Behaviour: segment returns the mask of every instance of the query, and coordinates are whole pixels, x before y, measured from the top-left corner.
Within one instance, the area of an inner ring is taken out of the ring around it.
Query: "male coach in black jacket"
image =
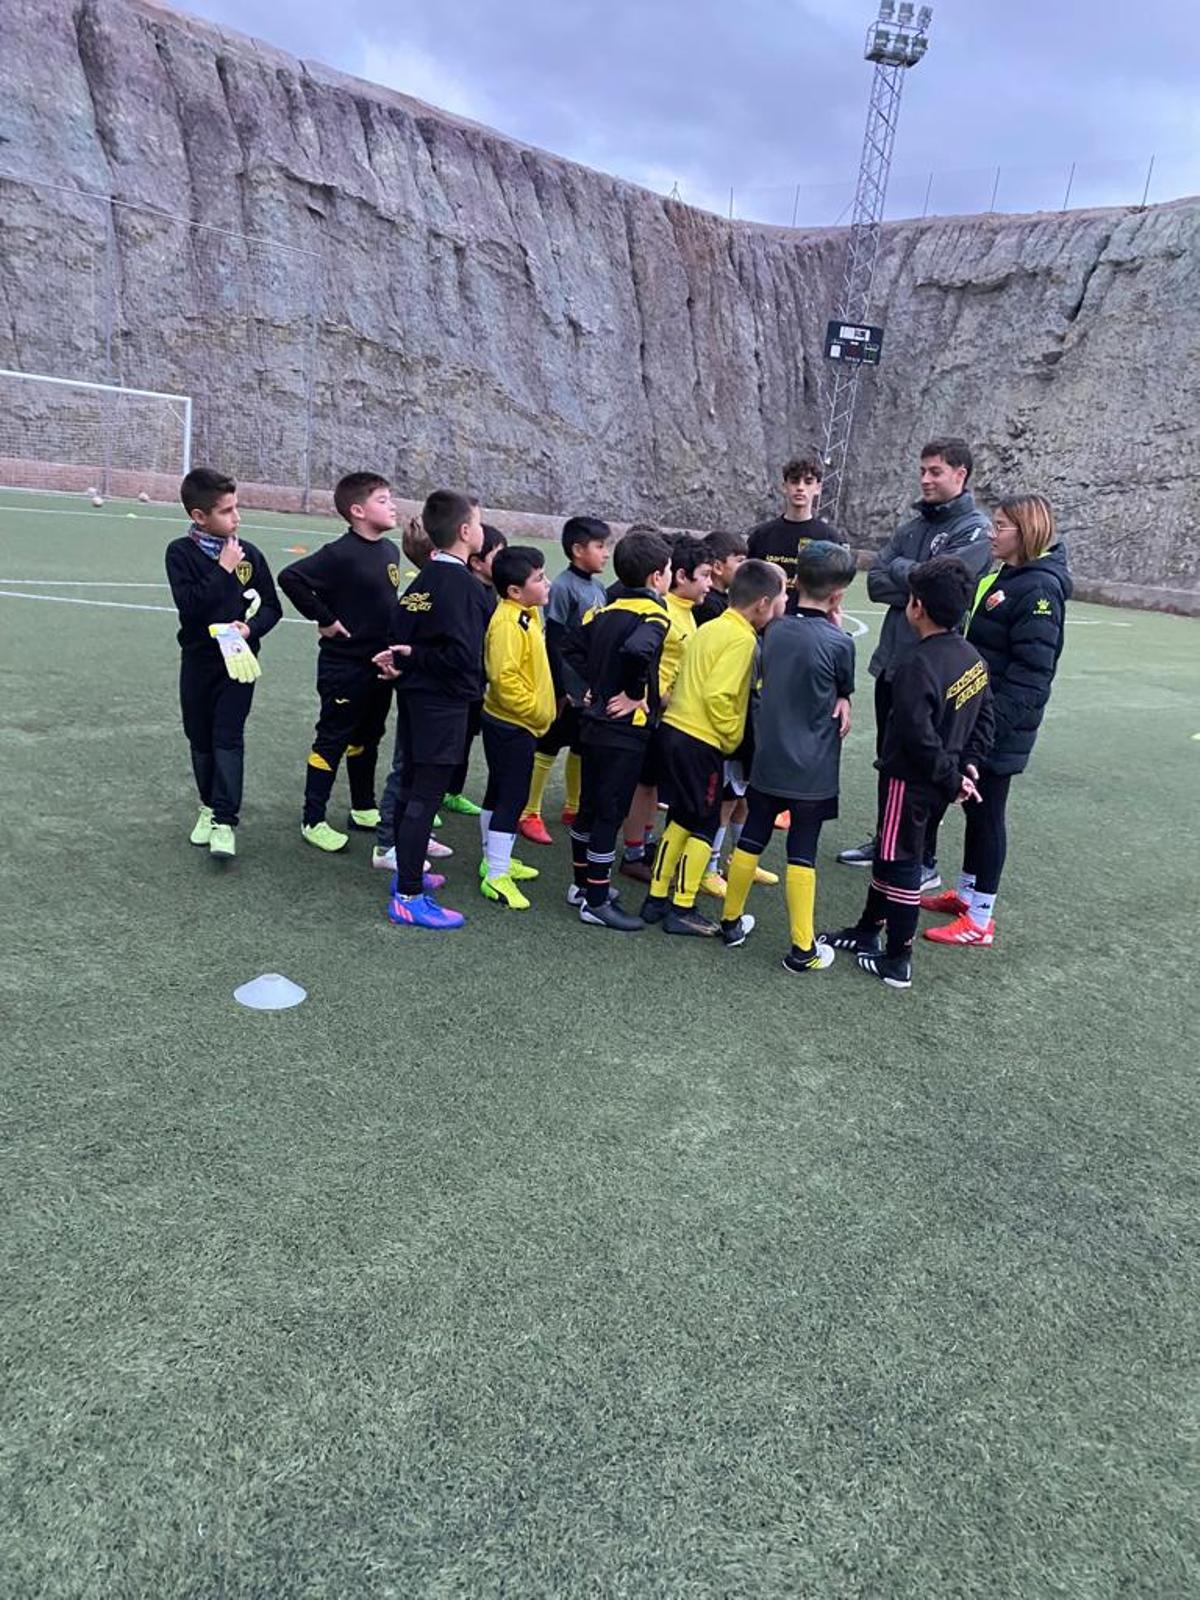
[[[958,437],[938,437],[929,441],[920,452],[921,499],[914,507],[915,513],[877,553],[868,572],[867,585],[871,600],[887,603],[879,641],[867,668],[875,680],[876,749],[879,754],[892,702],[892,683],[897,669],[913,653],[919,640],[904,615],[908,600],[908,573],[915,566],[934,556],[956,556],[976,581],[990,566],[989,523],[967,486],[974,463],[968,442]],[[844,865],[871,867],[874,857],[874,839],[841,852],[836,859]],[[928,841],[921,886],[923,892],[939,886],[935,855],[936,832]]]

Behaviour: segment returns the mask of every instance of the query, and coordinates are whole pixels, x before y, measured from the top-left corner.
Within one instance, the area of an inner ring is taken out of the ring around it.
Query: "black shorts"
[[[537,740],[536,747],[537,753],[555,756],[566,746],[575,755],[580,755],[581,707],[569,702],[557,716],[549,729]]]
[[[419,765],[446,765],[454,769],[465,757],[471,714],[471,703],[400,689],[397,694],[398,712],[406,721],[408,746],[413,761]]]
[[[725,759],[721,751],[669,725],[660,728],[659,746],[662,765],[671,794],[670,817],[692,834],[713,837],[719,825]]]
[[[651,788],[658,788],[666,780],[662,754],[661,736],[663,731],[661,725],[654,728],[650,735],[646,748],[638,783]]]
[[[935,804],[926,793],[915,791],[910,783],[881,774],[879,778],[879,800],[876,847],[876,858],[880,863],[923,861],[925,854],[925,844],[929,821]]]

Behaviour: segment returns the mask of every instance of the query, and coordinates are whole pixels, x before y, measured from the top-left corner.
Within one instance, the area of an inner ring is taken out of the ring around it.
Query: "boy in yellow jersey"
[[[639,916],[646,923],[661,923],[667,933],[707,937],[718,935],[720,927],[695,909],[695,899],[719,822],[725,759],[739,747],[744,735],[759,634],[784,609],[786,595],[783,571],[770,563],[750,559],[739,568],[730,587],[730,603],[726,613],[700,630],[686,651],[671,703],[664,716],[660,746],[663,770],[672,797],[668,822],[656,855],[652,882]]]
[[[489,772],[480,823],[484,849],[480,887],[484,898],[510,909],[528,910],[530,903],[516,883],[538,877],[537,871],[514,860],[512,853],[533,770],[536,742],[555,720],[556,698],[541,616],[550,592],[542,553],[531,547],[512,546],[497,552],[491,573],[499,601],[486,632],[484,661],[487,682],[480,727]]]
[[[672,541],[672,582],[665,597],[669,627],[663,646],[658,673],[660,699],[664,708],[669,702],[688,645],[698,629],[694,608],[706,598],[711,584],[711,564],[704,541],[683,534]],[[624,847],[620,871],[623,876],[647,884],[651,881],[654,850],[653,827],[662,777],[658,733],[656,729],[647,750],[645,763],[624,830]]]

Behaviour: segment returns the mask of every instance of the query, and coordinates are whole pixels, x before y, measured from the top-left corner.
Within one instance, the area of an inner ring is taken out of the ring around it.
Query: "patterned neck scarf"
[[[189,525],[188,536],[197,543],[204,553],[214,560],[218,558],[225,542],[223,538],[216,537],[205,533],[193,523]]]

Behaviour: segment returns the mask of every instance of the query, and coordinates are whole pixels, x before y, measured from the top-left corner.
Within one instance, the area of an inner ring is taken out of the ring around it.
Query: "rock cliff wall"
[[[252,40],[140,0],[3,0],[0,32],[0,365],[195,394],[197,449],[247,479],[324,486],[343,469],[376,461],[414,495],[441,481],[467,482],[493,505],[558,512],[579,508],[700,526],[744,525],[770,508],[776,466],[797,444],[820,438],[824,324],[835,301],[845,235],[730,224]],[[1196,528],[1200,201],[1145,210],[915,221],[888,227],[877,282],[886,364],[864,381],[843,521],[860,544],[882,538],[913,494],[915,453],[926,435],[953,429],[977,444],[980,492],[1038,486],[1056,501],[1080,571],[1098,578],[1184,589],[1200,584]]]

